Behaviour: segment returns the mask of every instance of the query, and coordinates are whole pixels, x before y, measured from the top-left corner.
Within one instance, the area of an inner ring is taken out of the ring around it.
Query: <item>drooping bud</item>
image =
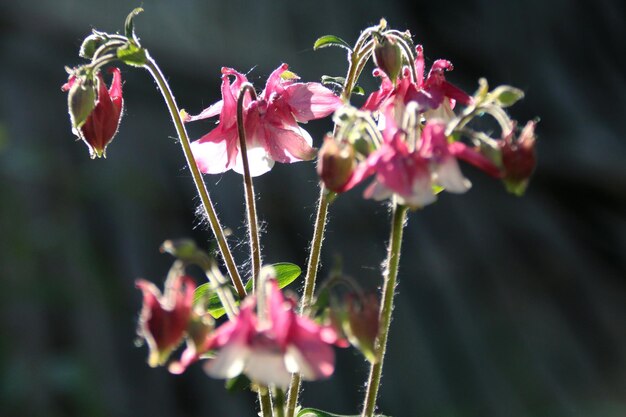
[[[68,105],[74,133],[85,142],[90,151],[91,158],[106,156],[106,148],[117,132],[123,109],[122,84],[120,69],[112,67],[109,71],[113,73],[113,77],[110,89],[107,89],[101,74],[88,76],[77,71],[72,74],[67,83],[62,86],[62,91],[69,91],[68,98]]]
[[[329,134],[324,137],[324,142],[319,152],[317,170],[318,174],[327,188],[333,191],[339,191],[347,182],[350,178],[355,167],[355,157],[352,145],[343,142],[339,143]]]
[[[147,341],[150,352],[148,362],[151,367],[162,365],[167,361],[171,353],[182,341],[189,327],[192,314],[192,308],[195,286],[193,280],[186,276],[179,275],[173,278],[170,282],[166,282],[164,294],[162,295],[157,287],[150,282],[143,280],[137,280],[136,285],[143,293],[143,305],[139,321],[138,334]]]
[[[382,34],[382,35],[374,36],[374,52],[373,56],[376,66],[382,70],[387,75],[394,85],[402,70],[403,58],[402,50],[397,41],[391,36]]]
[[[534,170],[536,165],[536,160],[535,143],[536,139],[535,132],[536,121],[529,121],[524,128],[516,140],[513,131],[504,138],[501,145],[502,157],[502,163],[504,171],[503,179],[505,186],[509,192],[518,195],[522,195],[527,187],[528,181]]]
[[[96,106],[97,96],[97,80],[90,74],[79,74],[81,75],[71,74],[67,83],[62,86],[62,91],[68,91],[68,109],[73,129],[80,129],[84,124]]]
[[[343,323],[343,330],[351,344],[362,352],[366,359],[372,363],[376,363],[378,359],[375,352],[375,344],[379,329],[379,301],[376,294],[370,293],[360,297],[350,294],[346,297],[347,316]]]

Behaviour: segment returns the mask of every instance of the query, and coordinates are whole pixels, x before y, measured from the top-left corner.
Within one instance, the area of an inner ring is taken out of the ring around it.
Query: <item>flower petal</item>
[[[332,91],[318,83],[311,82],[309,83],[295,83],[285,88],[283,98],[298,122],[307,122],[310,120],[321,118],[327,116],[335,111],[342,103],[341,99],[335,95]]]

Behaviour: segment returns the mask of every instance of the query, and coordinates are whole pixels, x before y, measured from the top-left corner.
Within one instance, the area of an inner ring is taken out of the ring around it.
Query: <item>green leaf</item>
[[[142,48],[132,43],[129,43],[117,49],[117,56],[120,60],[128,65],[139,67],[143,67],[147,61],[146,51]]]
[[[206,311],[215,319],[222,317],[226,313],[217,294],[212,288],[211,283],[206,283],[197,287],[194,293],[194,297],[193,301],[194,305],[203,301],[204,300]],[[235,288],[231,286],[228,286],[232,293],[236,294]],[[235,301],[235,305],[239,305],[239,301]]]
[[[134,33],[134,17],[144,11],[143,8],[139,7],[140,8],[136,8],[130,12],[125,21],[125,34],[128,39],[132,39],[136,41],[138,41],[137,40]]]
[[[226,390],[230,392],[244,391],[250,386],[251,382],[243,373],[237,376],[226,381],[225,386]]]
[[[358,417],[361,415],[350,415],[352,416],[344,415],[340,415],[326,412],[318,409],[310,408],[306,408],[298,411],[297,417]],[[374,417],[387,417],[389,416],[377,415]]]
[[[345,83],[345,77],[335,77],[324,75],[321,78],[321,83],[325,85],[328,84],[333,84],[343,88],[343,87]]]
[[[511,106],[524,97],[524,92],[521,90],[514,87],[508,86],[499,86],[490,93],[495,102],[502,107],[509,107]]]
[[[276,279],[280,288],[282,289],[291,283],[297,278],[301,275],[301,268],[295,264],[289,263],[278,263],[271,265],[274,269],[276,274]],[[252,289],[252,282],[250,279],[245,286],[246,291],[250,292]]]
[[[365,90],[360,86],[358,85],[356,85],[353,87],[352,94],[359,95],[363,95],[365,94]]]
[[[206,283],[197,287],[194,293],[193,303],[196,304],[205,300],[205,307],[208,313],[215,319],[222,317],[225,313],[225,311],[218,296],[212,288],[210,283]],[[295,264],[287,263],[279,263],[272,265],[274,267],[279,288],[284,288],[301,275],[301,268]],[[252,282],[250,279],[245,286],[247,292],[252,291]],[[235,287],[229,285],[228,287],[237,299]],[[237,306],[240,303],[236,301]]]
[[[326,35],[321,37],[316,40],[313,46],[314,50],[331,46],[335,46],[340,47],[346,49],[352,53],[352,49],[348,43],[342,39],[336,36],[332,35]]]

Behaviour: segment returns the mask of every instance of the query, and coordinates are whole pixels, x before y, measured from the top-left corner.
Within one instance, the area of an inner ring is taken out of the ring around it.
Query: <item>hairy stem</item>
[[[159,67],[146,51],[147,60],[145,67],[154,78],[164,98],[174,124],[189,168],[202,203],[203,207],[211,228],[216,238],[222,258],[225,264],[234,285],[238,293],[241,298],[245,297],[246,292],[229,247],[223,230],[201,174],[198,168],[191,149],[190,141],[183,122],[180,115],[179,109],[169,86]]]
[[[250,252],[252,267],[252,273],[251,277],[253,285],[253,292],[256,287],[261,267],[261,254],[255,197],[253,183],[250,173],[249,163],[247,155],[247,148],[246,135],[243,117],[243,102],[247,91],[256,101],[256,94],[253,86],[249,83],[244,83],[240,89],[237,105],[237,123],[240,146],[240,150],[243,164],[243,172],[246,204],[250,246]]]
[[[401,249],[403,229],[405,224],[407,207],[401,206],[394,202],[389,245],[383,289],[382,300],[379,316],[380,325],[375,350],[377,362],[371,365],[370,372],[367,384],[363,408],[362,417],[373,417],[376,406],[376,401],[381,379],[384,357],[388,338],[392,312],[394,307],[393,301]]]
[[[312,302],[315,286],[321,250],[327,217],[328,206],[333,195],[320,182],[320,194],[316,219],[314,229],[313,239],[311,245],[303,294],[300,307],[301,314],[305,314],[308,310]],[[289,387],[287,405],[287,417],[293,417],[297,405],[301,382],[300,374],[296,373],[292,375],[292,379]]]

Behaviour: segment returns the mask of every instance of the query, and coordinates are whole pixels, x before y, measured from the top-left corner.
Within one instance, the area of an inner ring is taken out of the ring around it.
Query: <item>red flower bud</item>
[[[536,159],[535,144],[536,138],[534,133],[536,122],[529,121],[515,141],[513,132],[503,139],[501,146],[502,157],[502,161],[504,172],[503,178],[506,188],[511,192],[518,195],[523,194],[528,184],[528,180],[534,171],[536,164]]]
[[[339,143],[329,134],[324,138],[324,142],[319,152],[317,170],[318,174],[328,189],[334,191],[338,191],[347,183],[351,176],[355,167],[355,160],[354,151],[351,145],[346,143]]]
[[[86,76],[71,75],[67,83],[62,86],[62,91],[68,91],[68,105],[74,133],[85,142],[89,149],[91,158],[106,156],[106,148],[117,132],[123,110],[122,83],[120,70],[116,68],[110,68],[113,75],[111,86],[108,90],[100,72],[95,83]]]
[[[193,299],[195,287],[193,280],[186,276],[177,276],[165,284],[165,291],[163,296],[155,285],[145,280],[137,280],[136,285],[143,293],[143,305],[139,321],[138,334],[147,341],[150,352],[148,361],[149,365],[153,367],[164,364],[173,350],[181,343],[186,333],[191,319]]]

